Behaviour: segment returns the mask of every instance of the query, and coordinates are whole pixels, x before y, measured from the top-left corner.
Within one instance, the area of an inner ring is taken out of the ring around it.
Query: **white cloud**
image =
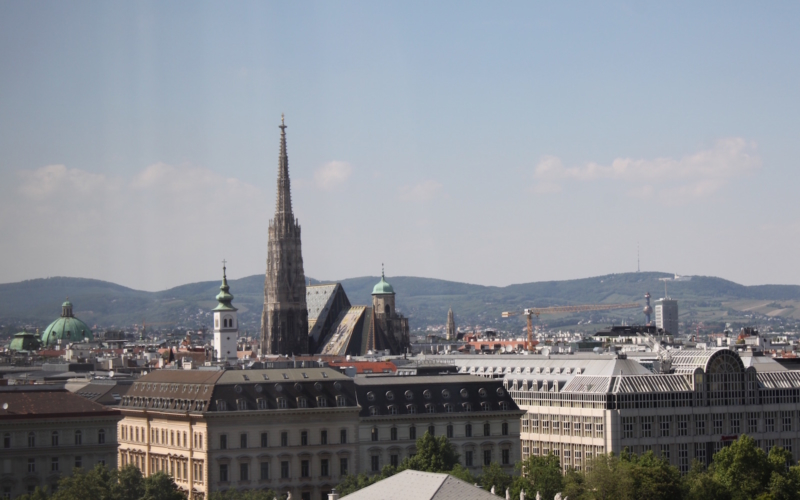
[[[328,191],[333,190],[341,185],[351,176],[353,169],[349,163],[342,161],[331,161],[318,168],[314,173],[314,182],[319,189]]]
[[[534,178],[540,183],[547,183],[588,182],[600,180],[617,180],[638,185],[628,192],[633,196],[640,197],[657,196],[666,200],[671,200],[703,197],[715,193],[729,180],[753,171],[761,166],[761,160],[755,151],[755,144],[748,142],[741,138],[729,138],[720,140],[711,148],[678,159],[670,158],[641,159],[617,158],[608,165],[589,162],[581,166],[565,167],[559,158],[552,156],[543,157],[534,170]],[[551,185],[549,192],[554,192]]]
[[[433,180],[426,180],[411,186],[407,185],[398,188],[398,197],[401,201],[414,202],[430,201],[437,196],[443,186],[439,183]]]
[[[101,273],[108,279],[119,280],[134,287],[159,288],[178,283],[195,281],[225,256],[232,261],[237,260],[240,270],[246,263],[262,261],[266,245],[265,236],[254,234],[256,244],[242,245],[242,237],[265,225],[271,212],[269,202],[259,189],[237,179],[226,177],[207,169],[186,165],[154,164],[129,177],[103,175],[61,165],[53,165],[19,172],[12,182],[0,187],[0,228],[7,237],[0,241],[0,251],[19,263],[19,269],[4,279],[19,279],[51,275],[96,276]]]

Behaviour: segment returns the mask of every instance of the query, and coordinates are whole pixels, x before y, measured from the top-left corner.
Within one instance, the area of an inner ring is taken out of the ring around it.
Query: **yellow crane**
[[[510,311],[502,312],[502,317],[507,318],[521,315],[525,315],[527,319],[527,349],[531,350],[533,343],[533,336],[532,317],[534,314],[537,318],[542,314],[554,314],[593,311],[602,311],[628,309],[641,307],[639,303],[627,303],[625,304],[593,304],[565,306],[558,306],[543,308],[527,308],[520,311]]]

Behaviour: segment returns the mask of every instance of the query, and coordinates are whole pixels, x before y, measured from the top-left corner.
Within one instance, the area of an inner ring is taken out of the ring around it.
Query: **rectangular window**
[[[724,414],[712,414],[713,430],[713,434],[720,435],[718,434],[723,434],[723,421]]]
[[[412,425],[409,429],[409,439],[412,440],[416,440],[416,427]]]
[[[454,434],[453,427],[454,426],[449,424],[446,428],[446,432],[447,438],[452,439]],[[506,425],[508,424],[504,424],[502,425]]]
[[[301,446],[307,446],[308,444],[308,432],[306,431],[301,431]]]
[[[669,462],[670,458],[670,454],[669,445],[667,444],[662,444],[660,448],[661,458]]]
[[[346,458],[340,458],[340,476],[346,476],[348,473],[348,459]]]
[[[74,467],[77,468],[82,468],[82,457],[80,456],[75,456]]]
[[[268,433],[266,432],[262,432],[261,435],[261,447],[264,448],[268,447]]]
[[[730,433],[738,435],[741,431],[741,423],[742,413],[731,413],[729,415],[730,429]]]
[[[669,437],[670,435],[671,415],[659,415],[660,425],[660,437]]]
[[[473,466],[473,451],[466,451],[465,454],[465,464],[468,468]]]
[[[484,436],[490,436],[491,434],[490,425],[489,423],[485,423],[483,427],[484,429]]]
[[[643,416],[640,421],[641,423],[641,437],[646,438],[652,437],[652,426],[653,416]]]
[[[604,428],[603,417],[594,417],[595,436],[598,437],[604,437]]]
[[[379,458],[377,455],[373,455],[372,457],[371,455],[371,471],[374,472],[378,472],[379,470]]]
[[[59,444],[59,435],[57,431],[54,431],[51,436],[51,446],[57,447]]]
[[[328,443],[328,435],[327,430],[321,430],[320,435],[320,444],[323,445],[327,445]]]
[[[399,455],[395,454],[391,454],[393,455],[390,455],[390,463],[392,467],[398,467],[399,463]]]
[[[263,480],[269,480],[269,462],[261,462],[260,465],[260,479]]]
[[[396,441],[398,438],[397,429],[396,427],[392,427],[390,430],[390,438],[392,441]]]
[[[765,432],[775,432],[775,412],[765,412],[764,416],[765,424]]]
[[[240,448],[245,449],[247,448],[247,434],[243,433],[240,436]]]
[[[379,439],[378,431],[377,427],[373,427],[371,430],[371,440],[374,441],[378,441]]]
[[[509,433],[509,427],[508,423],[504,422],[501,427],[501,434],[505,436],[507,436]],[[451,437],[453,436],[448,436]]]
[[[678,448],[679,468],[681,472],[685,474],[689,471],[689,454],[688,450],[689,444],[687,443],[679,443]]]
[[[793,413],[795,412],[789,411],[781,411],[781,430],[784,432],[791,432],[793,429]]]
[[[249,481],[249,464],[245,463],[241,463],[240,466],[240,481]]]
[[[288,445],[288,432],[284,431],[285,432],[281,432],[281,446],[283,447],[287,447]]]
[[[52,457],[51,460],[51,472],[58,472],[59,470],[59,458],[57,457]]]
[[[227,435],[223,434],[221,434],[219,440],[219,446],[221,450],[227,449]]]
[[[281,477],[282,479],[286,479],[290,477],[289,465],[289,461],[282,461],[281,464]]]
[[[29,432],[28,437],[28,447],[35,447],[35,435],[33,432]]]
[[[510,450],[506,449],[502,449],[501,452],[502,465],[509,465],[510,461]]]
[[[622,417],[623,429],[623,438],[630,439],[634,437],[634,429],[636,417]]]
[[[35,459],[33,458],[29,458],[28,461],[28,465],[27,469],[29,473],[33,473],[36,472],[36,466]]]
[[[346,399],[344,396],[338,395],[340,396],[336,396],[336,400],[337,404],[338,407],[342,407],[346,406]]]
[[[226,464],[220,464],[219,469],[219,478],[220,482],[228,482],[228,465]]]
[[[491,465],[491,450],[486,449],[488,450],[484,450],[483,454],[484,456],[484,465],[487,466]]]
[[[688,432],[689,422],[690,415],[678,415],[678,436],[689,436]],[[688,458],[688,451],[687,456]]]
[[[306,478],[310,477],[310,461],[308,460],[302,460],[301,463],[301,477]]]
[[[345,429],[341,429],[340,432],[340,444],[346,444],[347,442],[347,430]]]
[[[468,437],[472,437],[472,425],[470,424],[466,424],[465,427],[465,436]]]
[[[330,475],[329,472],[329,460],[327,459],[321,459],[320,464],[320,475],[324,477],[328,477]]]
[[[428,428],[428,433],[432,436],[436,435],[435,434],[435,426],[431,425]]]
[[[706,415],[701,414],[699,415],[695,415],[695,419],[696,435],[701,436],[706,434]]]

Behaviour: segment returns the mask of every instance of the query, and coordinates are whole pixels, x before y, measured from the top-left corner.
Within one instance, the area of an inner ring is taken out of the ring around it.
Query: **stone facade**
[[[2,498],[9,499],[33,492],[36,487],[47,487],[52,492],[63,474],[69,475],[76,468],[90,469],[100,463],[116,468],[116,426],[121,417],[119,412],[63,390],[36,390],[30,391],[4,390],[0,395],[0,400],[9,407],[0,411],[0,494]]]
[[[432,432],[434,436],[446,436],[460,455],[460,462],[474,474],[479,474],[483,466],[496,462],[509,473],[514,473],[514,465],[520,460],[520,418],[523,414],[503,386],[501,380],[489,380],[467,375],[403,376],[382,375],[378,376],[356,376],[355,381],[361,410],[359,416],[359,472],[370,474],[378,472],[385,465],[397,465],[416,452],[415,440],[427,432]]]
[[[299,354],[308,353],[308,313],[306,305],[306,287],[301,246],[301,228],[292,211],[290,183],[286,145],[285,126],[282,118],[275,217],[269,222],[267,267],[265,279],[264,304],[261,323],[261,349],[263,354]]]
[[[232,489],[272,489],[300,500],[322,498],[347,474],[357,471],[357,426],[359,410],[353,380],[328,367],[285,369],[209,371],[201,370],[158,370],[139,379],[123,399],[121,410],[125,418],[120,423],[119,464],[135,464],[146,476],[161,471],[169,473],[192,500],[207,498],[211,492]]]
[[[448,312],[447,322],[446,329],[446,340],[453,341],[457,339],[457,332],[455,323],[454,314],[451,307]]]

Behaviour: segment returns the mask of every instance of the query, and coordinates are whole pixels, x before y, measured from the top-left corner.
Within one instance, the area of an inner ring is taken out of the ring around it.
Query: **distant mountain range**
[[[448,308],[453,307],[458,325],[481,325],[521,332],[522,318],[502,319],[500,312],[528,307],[596,303],[644,302],[643,295],[649,291],[655,299],[663,295],[664,284],[658,278],[670,278],[671,274],[655,272],[617,274],[574,280],[538,282],[498,287],[476,285],[426,278],[397,276],[388,278],[397,293],[397,307],[409,318],[412,330],[445,324]],[[219,281],[212,281],[189,284],[158,292],[139,291],[112,283],[91,279],[56,277],[0,285],[0,321],[6,333],[22,326],[43,328],[60,314],[60,305],[67,296],[74,305],[75,315],[89,324],[104,328],[126,328],[145,321],[157,328],[210,326],[209,310],[214,307]],[[695,276],[687,281],[669,282],[669,296],[679,300],[681,319],[686,325],[702,322],[710,329],[720,328],[727,322],[739,324],[796,324],[800,318],[800,286],[792,285],[745,286],[716,277]],[[242,329],[252,333],[258,331],[263,303],[263,274],[230,281],[235,304],[239,309]],[[591,321],[587,329],[610,323],[643,323],[644,317],[640,310],[631,309],[607,313],[577,314],[540,318],[551,327],[570,326]],[[340,280],[353,305],[371,303],[371,289],[380,278],[371,276]]]

